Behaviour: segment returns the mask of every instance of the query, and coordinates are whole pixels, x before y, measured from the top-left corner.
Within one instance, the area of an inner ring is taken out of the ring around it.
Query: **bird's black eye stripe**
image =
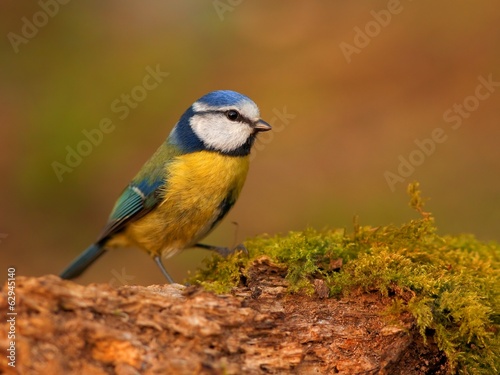
[[[226,117],[231,121],[235,122],[240,120],[241,118],[241,116],[239,112],[235,110],[227,110],[225,113]]]
[[[215,114],[214,113],[218,114],[222,114],[226,116],[230,121],[235,122],[240,122],[245,123],[251,126],[252,126],[253,122],[249,119],[240,114],[237,110],[233,109],[228,109],[230,110],[208,110],[204,111],[194,112],[194,115]]]

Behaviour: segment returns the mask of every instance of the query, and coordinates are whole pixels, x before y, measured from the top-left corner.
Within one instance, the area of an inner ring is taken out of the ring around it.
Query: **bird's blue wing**
[[[168,179],[167,166],[175,157],[181,153],[179,149],[174,146],[164,143],[153,155],[150,160],[146,163],[138,174],[124,190],[116,202],[107,223],[99,237],[98,242],[102,241],[119,232],[130,222],[137,220],[152,210],[161,202]]]
[[[98,241],[106,238],[120,231],[127,223],[138,219],[153,209],[161,201],[162,191],[161,187],[166,183],[163,178],[160,177],[153,181],[149,181],[131,182],[124,190],[116,202],[106,225],[101,233]]]

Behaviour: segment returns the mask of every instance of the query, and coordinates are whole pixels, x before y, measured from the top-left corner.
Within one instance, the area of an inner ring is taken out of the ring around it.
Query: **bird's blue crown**
[[[222,107],[234,105],[244,101],[252,101],[248,97],[244,95],[234,91],[228,90],[217,90],[219,91],[214,91],[207,94],[197,100],[198,103],[202,103],[211,106],[215,107],[219,106]]]

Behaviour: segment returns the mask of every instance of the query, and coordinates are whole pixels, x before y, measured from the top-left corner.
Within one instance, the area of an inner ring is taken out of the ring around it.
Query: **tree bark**
[[[9,323],[4,319],[0,322],[2,355],[0,359],[0,371],[6,374],[296,374],[446,374],[448,368],[446,359],[429,336],[425,345],[411,315],[389,316],[386,312],[392,300],[377,293],[356,292],[340,299],[326,298],[328,293],[322,280],[313,280],[316,292],[313,296],[287,293],[285,270],[273,264],[265,257],[254,262],[240,286],[229,295],[215,295],[199,288],[176,285],[124,286],[116,288],[103,284],[80,285],[51,275],[37,278],[18,277],[16,281],[15,367],[11,367],[5,354],[11,340],[3,333],[8,331]],[[5,317],[8,311],[7,290],[5,285],[0,298],[1,315]]]

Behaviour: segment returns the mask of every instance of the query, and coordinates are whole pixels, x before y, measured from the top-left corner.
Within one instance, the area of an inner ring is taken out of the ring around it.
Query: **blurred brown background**
[[[18,274],[38,275],[56,273],[97,237],[119,193],[163,140],[184,110],[200,96],[214,89],[232,89],[250,96],[261,108],[262,117],[275,125],[275,131],[262,136],[241,198],[222,225],[204,242],[229,246],[260,233],[275,234],[312,227],[352,227],[352,217],[359,214],[361,225],[399,224],[416,216],[407,205],[406,183],[419,180],[425,196],[432,198],[426,207],[435,214],[441,234],[469,232],[484,240],[500,240],[500,146],[500,80],[499,1],[334,1],[139,1],[124,0],[84,2],[45,0],[35,2],[2,1],[0,27],[3,40],[0,49],[0,166],[2,175],[0,201],[0,264],[16,266]],[[107,253],[79,281],[147,284],[165,281],[151,259],[133,248]],[[75,149],[86,139],[82,131],[96,129],[102,119],[110,118],[115,128],[88,152],[71,172],[63,173],[60,182],[53,168],[54,161],[64,164],[68,147]],[[167,261],[167,268],[180,281],[208,253],[191,249]],[[152,90],[140,88],[148,67],[170,73]],[[141,100],[124,104],[122,95],[131,93]],[[425,141],[438,131],[440,143]],[[425,155],[417,146],[418,140],[427,147]],[[402,159],[417,166],[400,166]]]

